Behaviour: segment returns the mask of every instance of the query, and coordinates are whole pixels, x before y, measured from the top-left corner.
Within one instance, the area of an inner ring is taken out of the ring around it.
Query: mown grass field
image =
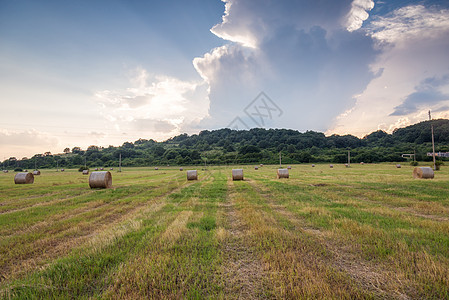
[[[187,181],[185,173],[176,168],[131,168],[119,173],[112,171],[114,189],[90,190],[87,177],[72,169],[63,173],[44,169],[33,185],[13,185],[14,173],[0,174],[0,299],[81,298],[127,299],[150,298],[218,299],[289,298],[357,298],[440,299],[449,298],[449,168],[443,167],[432,180],[417,180],[412,177],[413,167],[407,166],[397,169],[394,164],[352,165],[350,169],[338,164],[331,170],[328,165],[294,165],[289,179],[276,179],[276,166],[265,166],[256,171],[250,166],[244,166],[245,181],[231,181],[231,167],[214,167],[199,171],[199,181]]]

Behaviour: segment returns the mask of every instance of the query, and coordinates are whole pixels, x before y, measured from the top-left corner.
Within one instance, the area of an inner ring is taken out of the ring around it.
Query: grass
[[[437,171],[434,180],[414,180],[411,167],[395,168],[395,164],[366,165],[336,166],[331,170],[328,165],[293,165],[289,179],[276,179],[276,166],[265,166],[256,170],[250,166],[244,166],[245,181],[231,181],[231,168],[217,167],[199,173],[199,181],[187,181],[184,172],[168,167],[156,171],[149,168],[130,168],[121,173],[113,172],[113,190],[90,190],[87,177],[74,170],[67,170],[63,173],[45,169],[32,185],[13,185],[13,173],[0,175],[0,298],[11,299],[73,298],[135,299],[142,298],[232,299],[279,298],[307,299],[312,298],[449,298],[449,170]]]

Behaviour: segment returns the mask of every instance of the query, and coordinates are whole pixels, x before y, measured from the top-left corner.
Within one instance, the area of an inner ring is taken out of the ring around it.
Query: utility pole
[[[434,163],[433,168],[435,172],[436,169],[436,162],[435,153],[434,136],[434,128],[432,123],[431,126],[432,142],[433,158],[433,165]],[[431,112],[429,109],[429,119],[431,122]]]
[[[348,168],[350,165],[350,150],[348,150]]]
[[[121,172],[121,153],[119,153],[119,172]]]
[[[280,150],[279,154],[280,168],[282,168],[282,159],[281,152]]]

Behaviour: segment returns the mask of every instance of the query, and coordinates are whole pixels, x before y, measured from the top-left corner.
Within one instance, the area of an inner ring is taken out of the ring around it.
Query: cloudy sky
[[[89,0],[0,0],[0,161],[13,155],[19,158],[49,151],[59,154],[66,147],[97,145],[101,146],[116,145],[141,138],[162,140],[184,132],[191,134],[205,129],[262,127],[320,131],[329,134],[353,134],[360,137],[379,129],[390,132],[395,128],[426,120],[429,108],[434,118],[449,118],[449,0],[398,0],[394,1],[360,0],[171,0],[165,1]]]

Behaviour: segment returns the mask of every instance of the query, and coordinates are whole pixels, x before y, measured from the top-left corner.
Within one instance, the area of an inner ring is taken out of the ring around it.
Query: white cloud
[[[391,16],[385,17],[379,17],[371,23],[370,28],[372,32],[372,36],[381,42],[386,42],[395,44],[402,43],[408,43],[412,40],[432,40],[440,37],[443,32],[447,32],[449,28],[449,10],[445,9],[427,8],[422,5],[417,5],[415,6],[407,6],[394,11]]]
[[[368,19],[369,15],[367,11],[373,10],[374,6],[374,1],[370,0],[354,0],[352,3],[350,12],[349,13],[346,20],[346,27],[348,31],[353,31],[358,29],[362,27],[363,22]]]
[[[95,101],[100,105],[102,115],[119,131],[125,131],[133,137],[138,138],[145,134],[152,137],[165,138],[187,131],[201,120],[207,117],[209,105],[207,94],[207,85],[203,82],[189,82],[166,76],[157,76],[151,77],[145,69],[138,69],[130,81],[131,87],[123,90],[108,90],[100,91],[95,94]]]
[[[376,61],[371,64],[371,70],[380,74],[369,83],[364,91],[356,97],[356,102],[349,114],[340,115],[329,129],[328,133],[351,133],[362,136],[379,128],[390,132],[396,128],[428,119],[427,113],[429,109],[433,111],[433,118],[448,117],[448,103],[449,86],[447,81],[449,69],[449,61],[447,57],[449,50],[449,11],[417,5],[404,7],[399,9],[384,17],[378,17],[368,26],[372,36],[378,43],[379,54]]]
[[[47,151],[54,152],[58,145],[58,139],[46,133],[40,132],[34,129],[19,131],[8,130],[0,129],[0,152],[6,157],[0,157],[2,161],[10,156],[14,156],[19,159],[23,157],[30,157],[38,153],[42,153]]]
[[[284,111],[282,118],[266,123],[267,127],[284,127],[305,130],[325,130],[335,116],[351,107],[354,101],[352,95],[361,93],[373,76],[368,66],[375,56],[372,40],[362,32],[348,32],[342,21],[349,14],[353,0],[316,2],[290,0],[281,2],[273,0],[249,1],[226,0],[226,12],[222,23],[215,26],[212,31],[219,36],[234,42],[214,49],[202,57],[194,58],[194,65],[199,74],[209,83],[210,93],[210,117],[202,125],[209,128],[218,128],[226,126],[238,116],[251,127],[257,126],[244,117],[244,109],[262,90]],[[360,1],[359,6],[368,7],[366,3]],[[252,46],[248,48],[248,38]]]

